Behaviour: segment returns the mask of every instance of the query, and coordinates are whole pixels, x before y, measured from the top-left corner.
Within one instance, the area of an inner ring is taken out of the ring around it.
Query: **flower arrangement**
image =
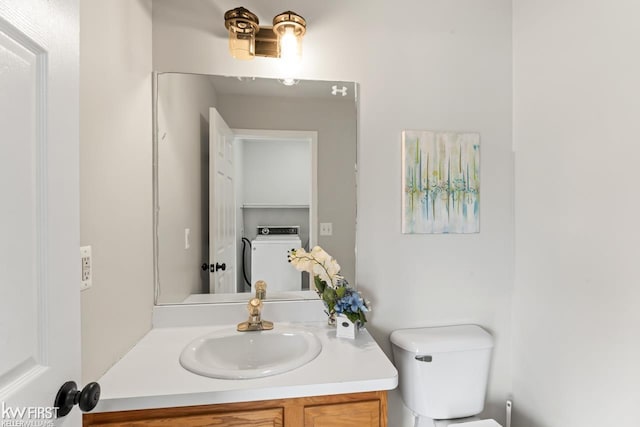
[[[315,246],[309,253],[302,248],[292,249],[288,254],[288,260],[297,270],[310,273],[313,278],[316,292],[323,301],[326,307],[328,316],[332,319],[337,314],[344,314],[354,324],[364,325],[367,321],[365,313],[370,311],[369,303],[362,298],[361,294],[350,286],[345,278],[339,274],[340,266],[337,261],[319,246]]]

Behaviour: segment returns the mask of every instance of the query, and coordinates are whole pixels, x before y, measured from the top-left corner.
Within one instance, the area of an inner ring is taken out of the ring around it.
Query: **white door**
[[[210,280],[210,293],[236,293],[236,246],[235,233],[236,227],[235,204],[234,158],[233,145],[234,138],[233,133],[215,108],[211,108],[209,116],[210,123],[209,188],[209,226]]]
[[[51,425],[52,408],[58,388],[68,380],[80,381],[79,208],[78,17],[77,0],[0,0],[0,404],[0,425]],[[80,426],[80,413],[76,408],[71,414],[56,425]]]

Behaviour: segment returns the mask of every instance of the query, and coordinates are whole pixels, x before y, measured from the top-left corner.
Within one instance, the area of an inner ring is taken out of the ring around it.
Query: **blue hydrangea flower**
[[[348,288],[344,296],[336,301],[335,307],[336,313],[357,313],[358,311],[367,312],[368,310],[366,306],[364,301],[358,292],[356,292]]]

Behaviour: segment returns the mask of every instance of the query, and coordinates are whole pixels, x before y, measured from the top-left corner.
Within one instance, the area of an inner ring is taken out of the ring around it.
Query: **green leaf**
[[[366,317],[364,312],[360,311],[358,312],[359,316],[359,321],[363,324],[365,324],[367,321]]]
[[[342,298],[345,294],[347,289],[346,287],[338,287],[336,290],[336,294],[338,299]]]
[[[358,313],[348,312],[346,312],[344,313],[351,322],[355,324],[358,320],[359,318]]]
[[[327,286],[326,286],[323,292],[323,298],[326,302],[330,303],[328,302],[334,303],[336,299],[336,292],[331,288]]]
[[[318,292],[318,293],[323,294],[325,289],[327,286],[326,282],[322,281],[319,277],[320,276],[314,276],[314,283]]]

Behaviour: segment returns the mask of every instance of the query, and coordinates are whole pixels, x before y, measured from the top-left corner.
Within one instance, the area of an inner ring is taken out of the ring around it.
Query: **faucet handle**
[[[261,319],[261,310],[263,305],[262,301],[258,298],[252,298],[249,302],[247,306],[249,313],[249,317],[248,321],[241,323],[237,325],[237,330],[241,332],[252,331],[258,331],[269,330],[273,329],[273,322],[267,321]]]
[[[262,305],[262,301],[258,298],[252,298],[249,302],[247,307],[249,312],[250,316],[259,316],[261,311]]]

